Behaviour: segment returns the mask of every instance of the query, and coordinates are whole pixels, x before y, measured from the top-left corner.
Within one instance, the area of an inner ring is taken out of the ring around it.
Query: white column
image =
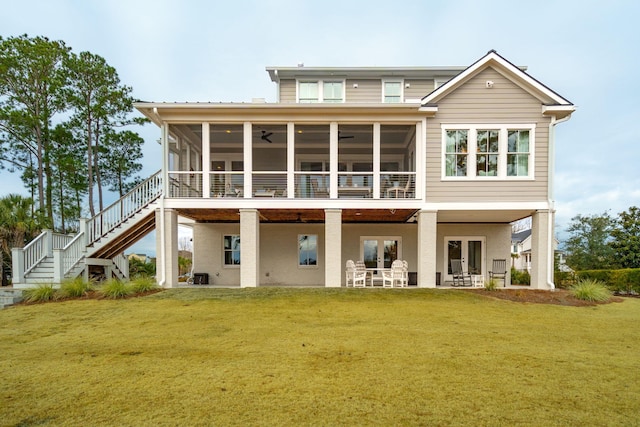
[[[253,194],[252,185],[252,169],[253,171],[252,162],[252,126],[251,122],[244,122],[243,131],[243,142],[244,164],[244,198],[251,198]]]
[[[164,214],[164,225],[162,221],[162,214],[158,208],[156,214],[156,268],[157,276],[161,281],[164,276],[165,283],[164,287],[169,288],[178,286],[178,277],[179,273],[178,262],[178,215],[176,211],[172,209],[165,209]],[[161,228],[164,227],[164,234]],[[164,243],[163,240],[163,233],[164,235]]]
[[[330,198],[334,199],[338,197],[338,122],[331,122],[330,125]]]
[[[209,123],[205,122],[202,125],[202,164],[201,168],[202,178],[202,189],[203,187],[202,196],[204,198],[209,198],[211,193],[210,178],[210,170],[211,166],[210,155],[210,127]]]
[[[426,160],[425,151],[426,143],[425,145],[426,137],[426,118],[421,122],[416,123],[416,141],[414,158],[415,156],[415,172],[416,172],[414,184],[415,184],[415,197],[422,200],[425,195],[424,184],[426,181]]]
[[[325,245],[325,287],[340,287],[342,283],[342,258],[341,254],[342,246],[342,221],[341,217],[342,209],[325,209],[325,237],[324,241]]]
[[[240,258],[240,275],[241,287],[257,287],[259,284],[259,262],[260,256],[259,235],[260,227],[258,210],[254,209],[240,209],[240,239],[241,243]]]
[[[295,198],[295,130],[295,126],[293,122],[289,122],[287,125],[287,198]]]
[[[538,210],[532,217],[531,252],[531,287],[538,289],[553,289],[553,257],[554,253],[552,245],[553,243],[553,214],[548,210]]]
[[[418,218],[418,272],[418,287],[425,287],[434,288],[436,285],[436,272],[437,268],[436,263],[437,237],[437,211],[423,211],[419,211]]]
[[[380,198],[380,161],[381,157],[380,148],[381,143],[380,132],[380,123],[374,123],[373,126],[373,198]]]

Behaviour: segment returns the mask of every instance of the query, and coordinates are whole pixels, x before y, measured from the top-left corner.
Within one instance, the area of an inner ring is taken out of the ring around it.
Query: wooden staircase
[[[83,274],[88,278],[92,265],[103,269],[106,277],[128,278],[128,261],[124,256],[124,251],[142,238],[155,228],[155,210],[162,191],[161,175],[159,171],[148,179],[134,188],[127,194],[91,219],[80,219],[80,232],[75,235],[63,235],[47,230],[23,248],[12,250],[13,266],[13,288],[29,288],[42,283],[60,284],[63,280],[77,277]]]

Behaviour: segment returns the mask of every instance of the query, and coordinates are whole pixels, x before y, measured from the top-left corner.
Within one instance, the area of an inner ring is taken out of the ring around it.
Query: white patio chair
[[[351,260],[346,261],[345,275],[346,273],[346,286],[361,287],[366,287],[366,271],[357,269],[355,263]]]
[[[405,287],[407,283],[404,266],[402,260],[397,260],[393,262],[390,270],[382,270],[383,282],[383,287]]]

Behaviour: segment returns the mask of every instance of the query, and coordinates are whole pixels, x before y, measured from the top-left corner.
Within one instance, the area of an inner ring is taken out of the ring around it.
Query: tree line
[[[567,230],[569,236],[565,243],[565,250],[567,254],[567,264],[575,270],[589,270],[631,268],[640,268],[640,208],[634,206],[614,216],[608,213],[589,215],[578,215],[572,218]]]
[[[143,139],[129,128],[133,125],[146,123],[145,119],[132,117],[133,107],[132,88],[122,84],[116,70],[98,55],[88,52],[75,53],[62,41],[54,41],[47,38],[23,36],[0,38],[0,170],[18,172],[33,201],[33,216],[41,226],[67,232],[76,227],[77,219],[88,214],[92,216],[104,208],[105,190],[117,192],[121,197],[141,179],[134,175],[142,169],[141,163]]]

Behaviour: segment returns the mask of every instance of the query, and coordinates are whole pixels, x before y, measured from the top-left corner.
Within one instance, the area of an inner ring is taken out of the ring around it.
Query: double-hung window
[[[318,235],[298,235],[298,262],[299,267],[306,267],[317,266],[318,260],[317,239]]]
[[[402,81],[383,81],[383,103],[401,103],[403,95]]]
[[[533,161],[534,137],[535,125],[531,124],[449,125],[444,123],[442,127],[443,135],[443,178],[490,179],[533,179]]]
[[[319,94],[319,87],[318,82],[300,82],[299,85],[298,103],[316,103],[320,101]]]
[[[446,130],[446,140],[445,144],[446,150],[445,160],[446,168],[446,176],[467,176],[468,152],[468,130]]]
[[[240,235],[224,235],[223,240],[224,266],[240,266]]]
[[[330,103],[340,103],[344,102],[344,81],[338,80],[339,81],[329,80],[326,81],[321,80],[317,81],[298,81],[298,103],[317,103],[321,102]]]
[[[498,176],[499,143],[499,130],[478,130],[477,135],[476,176]]]
[[[530,148],[529,140],[530,130],[508,130],[508,137],[507,164],[507,176],[529,176],[529,146]]]

